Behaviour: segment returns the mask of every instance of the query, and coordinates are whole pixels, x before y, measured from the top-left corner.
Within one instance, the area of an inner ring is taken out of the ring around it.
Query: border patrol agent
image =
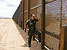
[[[36,21],[37,23],[38,19],[35,19],[35,15],[33,14],[31,14],[31,19],[29,19],[28,22],[27,20],[25,25],[27,26],[25,27],[28,32],[29,37],[28,38],[28,44],[30,48],[31,46],[31,41],[33,34],[37,34],[38,35],[38,39],[40,43],[41,41],[41,33],[37,30],[36,29],[35,25],[36,27]]]

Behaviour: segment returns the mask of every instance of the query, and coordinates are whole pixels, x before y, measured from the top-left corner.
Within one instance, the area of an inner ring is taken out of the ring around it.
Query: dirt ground
[[[41,46],[38,44],[37,43],[37,42],[32,40],[32,43],[31,48],[28,48],[28,34],[23,31],[12,19],[0,19],[0,50],[41,50]]]

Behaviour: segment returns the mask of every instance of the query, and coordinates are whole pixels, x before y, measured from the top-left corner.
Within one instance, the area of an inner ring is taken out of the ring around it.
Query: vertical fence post
[[[61,0],[61,4],[60,11],[60,28],[62,28],[62,0]]]
[[[22,0],[21,2],[21,6],[20,4],[21,8],[21,29],[22,27],[22,18],[23,20],[22,15],[22,8],[23,10],[22,5]]]
[[[59,44],[60,42],[59,46],[59,50],[60,50],[61,41],[61,37],[62,29],[62,0],[60,0],[61,5],[60,8],[60,40]]]
[[[23,24],[21,25],[23,25],[22,29],[24,30],[24,0],[23,1],[23,22],[22,20]]]
[[[18,21],[17,22],[19,26],[19,6],[17,9],[17,13]]]
[[[30,0],[28,0],[28,19],[30,19]]]
[[[62,27],[61,38],[60,49],[61,50],[67,50],[67,25],[63,25]]]
[[[60,12],[60,33],[61,35],[62,25],[62,0],[61,1]]]
[[[42,32],[41,37],[41,50],[44,50],[45,40],[45,0],[42,0],[42,12],[41,23],[41,28]]]

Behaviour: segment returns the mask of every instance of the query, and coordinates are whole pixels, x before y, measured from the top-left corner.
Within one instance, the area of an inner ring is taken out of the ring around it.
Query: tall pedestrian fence
[[[61,42],[61,38],[63,38],[63,36],[61,36],[61,32],[63,31],[62,27],[64,27],[62,25],[66,26],[67,24],[67,13],[66,15],[67,11],[67,3],[66,5],[67,1],[66,0],[62,0],[62,2],[61,4],[61,0],[54,0],[56,1],[50,0],[46,0],[47,3],[45,5],[45,30],[46,30],[45,34],[46,32],[45,37],[45,42],[44,42],[46,46],[47,46],[51,49],[49,50],[60,50]],[[42,0],[30,0],[30,2],[27,0],[22,1],[24,0],[22,0],[20,3],[20,4],[15,12],[13,16],[14,21],[22,28],[26,27],[25,26],[25,22],[30,18],[31,18],[31,14],[34,13],[36,16],[36,18],[40,18],[40,21],[36,23],[36,27],[38,31],[39,30],[41,33],[41,22],[42,18],[41,20],[42,14]],[[37,35],[34,36],[37,38]],[[52,1],[54,2],[51,2]],[[66,41],[66,38],[65,39]]]

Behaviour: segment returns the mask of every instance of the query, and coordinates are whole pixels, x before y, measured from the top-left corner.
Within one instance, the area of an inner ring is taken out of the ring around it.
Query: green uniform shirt
[[[35,20],[29,19],[28,22],[27,20],[25,25],[27,26],[28,24],[28,29],[37,29],[35,28],[36,24],[36,21],[37,23],[38,19],[33,19]]]

